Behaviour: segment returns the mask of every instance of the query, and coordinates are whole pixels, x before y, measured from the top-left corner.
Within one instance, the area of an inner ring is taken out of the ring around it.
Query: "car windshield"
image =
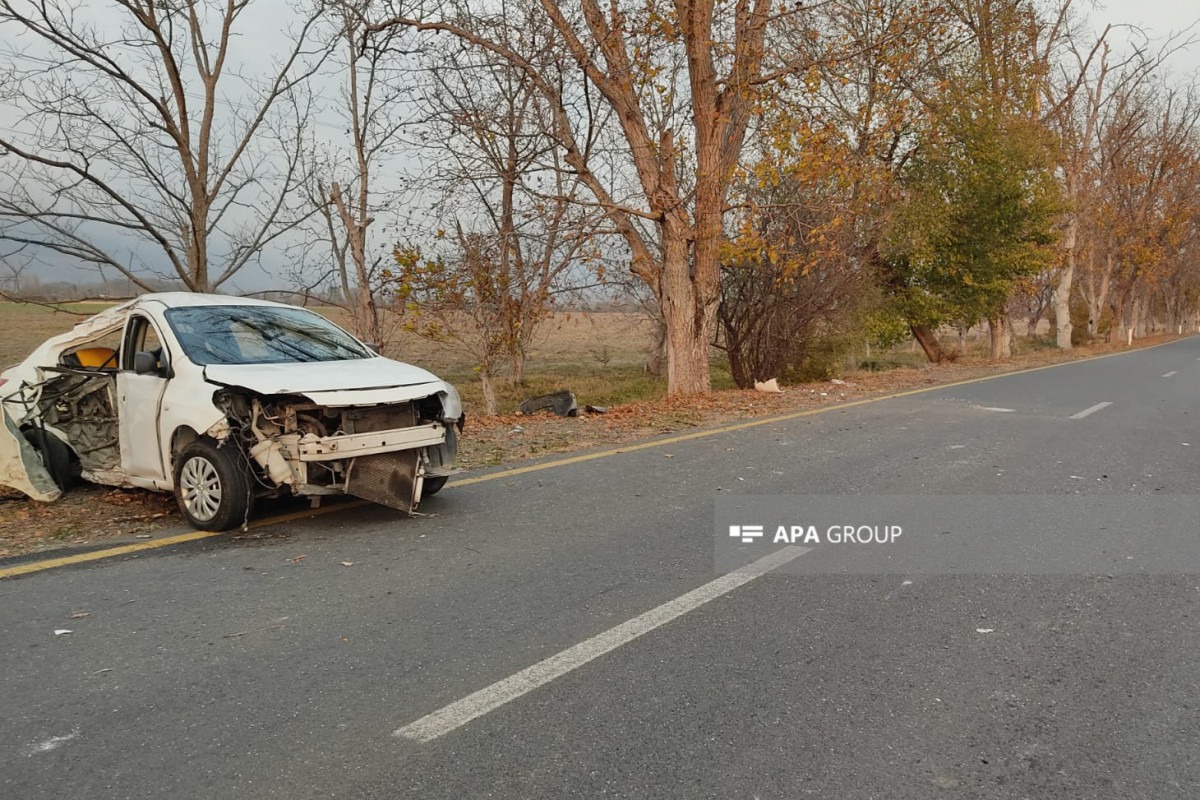
[[[243,305],[197,306],[168,309],[166,317],[189,360],[198,365],[223,364],[256,364],[335,361],[368,358],[374,355],[346,332],[315,313],[298,308]]]

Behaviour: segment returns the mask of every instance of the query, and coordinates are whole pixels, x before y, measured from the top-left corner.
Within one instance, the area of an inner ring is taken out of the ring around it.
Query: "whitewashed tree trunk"
[[[1060,349],[1067,350],[1072,349],[1072,337],[1073,329],[1070,312],[1070,302],[1076,263],[1076,247],[1078,223],[1076,215],[1072,212],[1064,239],[1064,249],[1066,253],[1066,262],[1061,271],[1053,296],[1056,319],[1056,344]]]

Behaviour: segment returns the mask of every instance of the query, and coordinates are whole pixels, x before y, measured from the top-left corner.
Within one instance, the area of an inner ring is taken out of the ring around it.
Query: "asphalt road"
[[[1180,553],[1178,574],[1122,572],[1086,574],[963,574],[793,575],[785,566],[727,585],[714,569],[714,499],[722,493],[777,495],[931,495],[931,506],[976,495],[1112,496],[1190,497],[1200,481],[1200,337],[1157,348],[843,409],[458,487],[451,485],[412,520],[381,508],[362,508],[224,538],[0,581],[0,798],[595,798],[1124,798],[1200,797],[1200,578],[1192,567],[1200,548]]]

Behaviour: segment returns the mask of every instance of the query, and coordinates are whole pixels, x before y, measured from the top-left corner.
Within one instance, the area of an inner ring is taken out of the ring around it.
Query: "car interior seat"
[[[88,347],[78,349],[62,357],[61,363],[66,366],[81,367],[93,369],[108,369],[117,367],[117,352],[114,348],[102,347]]]

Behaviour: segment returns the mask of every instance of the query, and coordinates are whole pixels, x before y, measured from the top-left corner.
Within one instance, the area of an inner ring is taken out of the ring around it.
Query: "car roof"
[[[296,307],[281,303],[250,297],[241,297],[225,295],[184,292],[160,292],[141,295],[134,302],[139,305],[156,302],[167,308],[228,305],[246,305],[276,307]]]

